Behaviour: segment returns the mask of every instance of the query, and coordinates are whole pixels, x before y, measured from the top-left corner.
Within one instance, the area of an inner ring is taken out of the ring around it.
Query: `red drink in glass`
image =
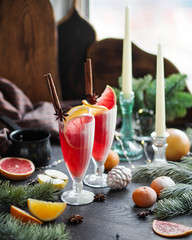
[[[107,187],[106,180],[107,175],[103,173],[104,171],[104,163],[106,160],[108,154],[113,142],[116,123],[117,106],[115,106],[115,107],[109,110],[102,111],[101,113],[95,114],[95,133],[93,150],[92,154],[93,158],[92,158],[95,165],[95,173],[93,174],[87,175],[84,180],[84,183],[89,186],[94,187]]]
[[[60,143],[65,163],[69,173],[73,181],[73,190],[66,192],[62,193],[62,200],[70,204],[75,205],[80,205],[90,203],[85,201],[89,198],[84,196],[90,192],[82,189],[82,179],[88,167],[90,160],[92,152],[94,137],[95,122],[93,116],[89,114],[84,114],[70,120],[66,122],[59,122],[59,127]],[[91,193],[92,201],[93,199],[93,193]]]

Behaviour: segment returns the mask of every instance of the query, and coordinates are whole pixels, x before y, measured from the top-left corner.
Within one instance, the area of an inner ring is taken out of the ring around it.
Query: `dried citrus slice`
[[[99,106],[104,106],[108,108],[106,109],[112,109],[116,104],[117,98],[116,100],[116,95],[113,89],[108,85],[107,85],[104,91],[101,96],[97,99],[97,101],[96,105]]]
[[[44,174],[38,174],[37,176],[39,183],[51,182],[54,186],[60,189],[63,189],[67,184],[68,180],[68,176],[62,172],[57,170],[49,169],[45,171]]]
[[[22,222],[27,223],[35,223],[42,224],[43,222],[36,218],[31,215],[25,211],[19,208],[12,205],[11,204],[10,214],[16,218],[20,219]]]
[[[87,106],[81,105],[79,106],[74,107],[67,112],[68,116],[66,118],[67,121],[71,120],[73,118],[81,115],[86,113],[90,113],[91,111]]]
[[[188,235],[191,233],[192,233],[192,228],[179,224],[171,222],[162,221],[156,220],[154,220],[152,225],[154,232],[158,234],[159,235],[167,237],[180,237]]]
[[[35,171],[35,167],[32,161],[29,160],[24,158],[8,157],[0,160],[0,173],[5,177],[11,180],[23,180],[27,178]]]
[[[28,201],[28,207],[31,213],[32,214],[37,218],[41,220],[46,222],[51,221],[57,218],[63,213],[65,209],[67,204],[63,202],[50,202],[33,199],[29,198]]]
[[[91,114],[95,116],[96,115],[100,114],[104,111],[108,110],[107,107],[103,106],[92,105],[87,102],[86,100],[82,100],[82,102],[83,104],[91,109]]]

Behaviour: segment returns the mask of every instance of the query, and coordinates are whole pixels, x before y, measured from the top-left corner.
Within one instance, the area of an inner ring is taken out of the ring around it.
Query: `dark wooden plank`
[[[58,27],[58,44],[59,64],[60,82],[61,80],[62,96],[63,100],[68,100],[81,99],[85,98],[84,68],[84,63],[86,59],[86,51],[90,44],[95,41],[95,32],[91,25],[84,19],[79,15],[78,11],[74,8],[71,12],[71,14],[59,22]]]
[[[118,87],[118,79],[121,74],[122,68],[122,56],[123,40],[121,39],[108,38],[103,40],[94,42],[89,48],[87,52],[87,57],[92,59],[93,71],[94,90],[97,94],[101,94],[105,88],[106,84],[116,87]],[[150,73],[154,78],[156,75],[156,55],[151,54],[144,51],[138,47],[132,42],[132,57],[133,73],[133,77],[137,78],[142,77]],[[173,73],[177,73],[178,69],[167,59],[165,59],[164,62],[165,73],[165,77]]]
[[[56,30],[52,6],[48,0],[2,0],[0,2],[0,62],[1,60],[0,69],[0,76],[6,78],[14,83],[34,102],[44,100],[50,101],[50,96],[48,91],[47,84],[43,77],[44,74],[51,72],[58,90],[60,90],[58,75],[57,62]]]

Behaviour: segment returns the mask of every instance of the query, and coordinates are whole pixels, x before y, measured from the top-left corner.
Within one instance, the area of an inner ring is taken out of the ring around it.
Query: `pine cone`
[[[120,190],[126,187],[131,181],[131,171],[130,169],[123,166],[119,166],[119,165],[115,167],[108,173],[107,179],[107,183],[108,187],[109,187],[114,190]]]

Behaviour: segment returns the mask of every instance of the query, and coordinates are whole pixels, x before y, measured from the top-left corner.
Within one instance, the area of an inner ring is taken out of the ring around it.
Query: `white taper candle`
[[[130,96],[132,91],[132,48],[130,36],[130,29],[129,8],[130,7],[126,6],[125,11],[125,34],[123,42],[123,49],[122,68],[122,91],[125,97],[126,96]]]
[[[156,82],[156,113],[155,128],[156,136],[160,137],[164,137],[165,135],[165,124],[166,120],[165,115],[165,96],[164,77],[164,62],[162,52],[162,47],[161,43],[158,44],[157,63]]]

